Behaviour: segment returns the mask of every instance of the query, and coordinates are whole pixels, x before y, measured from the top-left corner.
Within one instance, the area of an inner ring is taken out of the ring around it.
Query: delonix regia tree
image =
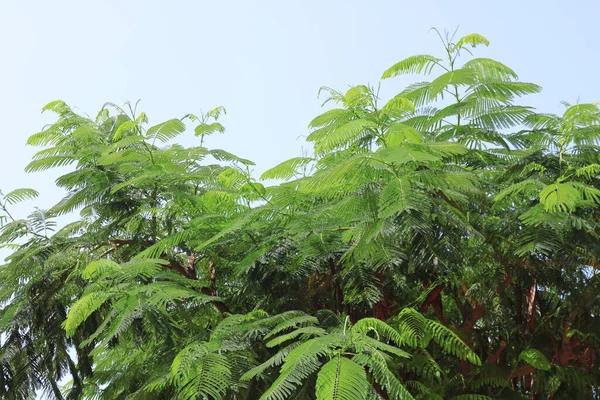
[[[0,396],[9,399],[34,398],[36,391],[57,399],[386,399],[597,398],[600,378],[596,358],[600,338],[598,292],[600,200],[600,113],[596,104],[566,104],[562,115],[544,114],[519,104],[523,95],[540,92],[540,86],[519,81],[515,72],[500,62],[472,56],[472,49],[489,43],[482,35],[470,34],[458,40],[443,36],[443,56],[419,55],[402,60],[384,72],[383,80],[410,73],[437,77],[411,85],[384,103],[372,87],[359,85],[344,92],[323,88],[334,106],[309,123],[313,156],[292,158],[265,172],[259,181],[251,176],[251,161],[203,145],[212,133],[223,132],[221,108],[148,127],[147,115],[107,103],[94,119],[79,115],[60,100],[44,107],[57,114],[57,121],[27,141],[42,148],[27,167],[29,173],[64,165],[72,168],[55,182],[68,193],[57,205],[19,220],[11,212],[12,204],[37,197],[34,189],[17,189],[2,196],[0,242],[12,252],[0,270],[0,372]],[[188,148],[171,143],[192,126],[200,146]],[[58,229],[55,218],[78,210],[80,218]],[[72,380],[62,388],[58,383],[68,375]]]

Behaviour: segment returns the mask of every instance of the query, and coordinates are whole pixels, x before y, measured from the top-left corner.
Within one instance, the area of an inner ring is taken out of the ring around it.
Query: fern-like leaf
[[[395,64],[385,71],[382,76],[382,80],[404,74],[429,74],[435,66],[439,64],[442,60],[430,55],[416,55],[407,58]]]
[[[172,139],[180,134],[185,131],[185,124],[181,120],[177,119],[172,119],[149,128],[146,133],[146,137],[153,143],[156,139],[162,142],[167,142],[168,140]]]
[[[4,199],[7,203],[12,205],[26,200],[32,200],[36,198],[40,194],[36,190],[28,188],[19,188],[21,189],[16,189],[4,195]]]
[[[347,358],[338,355],[323,366],[318,375],[316,386],[316,394],[317,400],[364,400],[367,396],[369,385],[366,376],[364,368]]]
[[[539,350],[532,348],[527,348],[520,353],[519,358],[536,369],[546,371],[550,370],[551,366],[546,357]]]

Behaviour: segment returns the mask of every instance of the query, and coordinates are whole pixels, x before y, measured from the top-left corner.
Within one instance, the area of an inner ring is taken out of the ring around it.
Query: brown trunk
[[[578,306],[570,312],[568,320],[565,323],[561,339],[561,346],[556,357],[558,365],[568,365],[572,361],[576,361],[588,368],[594,366],[595,356],[595,350],[589,346],[582,352],[580,349],[582,342],[578,339],[576,335],[570,335],[573,325],[577,320],[580,313],[585,309],[586,303],[596,294],[592,291],[588,291],[580,301]]]
[[[503,341],[500,342],[500,346],[497,348],[495,352],[489,354],[487,361],[487,364],[492,365],[497,365],[499,359],[506,349],[507,345],[507,342],[503,340]]]
[[[532,388],[534,381],[534,373],[530,373],[532,374],[529,374],[524,377],[525,383],[525,388],[530,394],[530,398],[533,399],[535,398],[535,393],[532,392]]]
[[[344,295],[342,290],[340,286],[338,284],[336,287],[337,308],[338,313],[341,314],[344,312]]]
[[[174,261],[170,261],[168,265],[169,268],[192,280],[198,280],[195,271],[194,260],[193,256],[188,256],[188,265],[189,266],[185,267]],[[216,286],[215,288],[216,271],[212,260],[209,264],[211,269],[210,282],[210,287],[203,287],[200,289],[201,293],[210,296],[216,296]],[[212,303],[219,312],[228,314],[229,310],[226,304],[219,300],[220,301],[212,301]]]
[[[224,302],[215,300],[211,302],[219,312],[223,313],[221,314],[229,313],[229,310],[227,306]],[[202,293],[207,295],[212,296],[212,290],[209,288],[204,287],[200,289]]]
[[[482,318],[486,310],[486,306],[483,304],[478,304],[473,306],[469,314],[461,327],[461,331],[465,334],[465,342],[471,346],[472,344],[471,335],[474,327],[478,320]]]
[[[195,262],[196,261],[195,256],[193,252],[190,252],[188,256],[188,264],[187,266],[188,274],[192,276],[196,277],[196,273]]]
[[[460,331],[462,335],[462,338],[467,345],[473,349],[474,349],[472,334],[473,329],[478,320],[484,315],[486,310],[486,306],[482,304],[473,305],[465,320],[460,328]],[[470,376],[473,366],[472,364],[466,361],[461,360],[460,365],[461,373],[465,376]]]
[[[526,322],[525,333],[533,334],[535,330],[535,322],[536,302],[537,286],[535,278],[532,284],[527,290],[526,301],[527,308],[526,317]]]
[[[519,326],[522,324],[523,320],[522,314],[523,296],[523,292],[520,286],[521,285],[516,284],[515,287],[515,299],[516,317],[516,321]]]
[[[382,294],[381,300],[374,304],[373,309],[373,317],[384,321],[392,315],[384,292],[384,276],[382,270],[377,270],[378,277],[380,290]]]
[[[454,201],[449,198],[440,190],[434,193],[441,198],[447,203],[454,208],[459,211],[462,212],[462,211],[458,204]]]
[[[215,296],[217,295],[216,284],[216,271],[214,262],[212,260],[209,262],[210,280],[210,285],[211,295]]]
[[[472,335],[475,324],[483,317],[486,311],[486,307],[485,304],[476,304],[472,299],[468,298],[466,299],[471,306],[470,311],[468,308],[463,323],[459,329],[462,335],[464,341],[470,348],[474,349],[473,339]],[[503,280],[493,295],[494,297],[503,292],[507,286],[511,283],[512,278],[505,269]],[[460,368],[463,375],[468,376],[473,369],[473,365],[465,361],[460,361]],[[462,289],[466,293],[468,289],[465,283],[461,282]]]
[[[336,307],[333,309],[341,315],[344,311],[344,296],[343,291],[340,286],[337,280],[338,276],[337,275],[341,269],[337,262],[339,261],[339,257],[336,257],[336,259],[330,259],[329,261],[331,280],[334,286],[334,298],[336,302]]]
[[[531,366],[528,365],[526,366],[521,367],[509,374],[509,379],[513,379],[533,374],[536,370]]]
[[[444,289],[444,285],[440,284],[430,291],[427,296],[425,301],[421,307],[421,311],[422,313],[426,312],[431,305],[435,313],[441,323],[447,326],[448,324],[443,312],[441,293]]]
[[[373,387],[377,393],[381,398],[386,400],[390,398],[389,397],[387,393],[379,384],[375,383],[373,383]]]
[[[196,274],[191,274],[189,269],[186,267],[182,265],[177,262],[171,260],[167,266],[170,269],[177,272],[183,276],[189,279],[195,280],[198,278],[194,275]]]

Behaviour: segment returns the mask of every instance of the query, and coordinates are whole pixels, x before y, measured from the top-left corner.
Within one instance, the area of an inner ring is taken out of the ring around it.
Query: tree
[[[1,242],[14,251],[0,271],[1,395],[7,398],[30,398],[40,389],[53,398],[319,399],[504,398],[567,398],[573,394],[597,398],[598,299],[600,172],[600,111],[595,104],[566,104],[563,116],[544,114],[516,103],[520,97],[541,91],[538,85],[518,81],[517,73],[496,60],[470,57],[472,48],[490,44],[484,36],[472,33],[459,39],[443,35],[444,59],[429,55],[410,56],[386,70],[382,78],[440,72],[432,81],[415,83],[383,103],[376,89],[359,84],[344,93],[328,88],[321,89],[335,105],[309,123],[314,155],[290,159],[263,173],[261,181],[279,181],[271,187],[252,177],[249,160],[203,146],[207,136],[225,129],[218,121],[225,111],[221,106],[197,117],[191,114],[150,127],[145,113],[106,104],[94,120],[77,114],[60,100],[45,107],[58,115],[58,121],[29,139],[28,144],[43,146],[26,169],[31,172],[70,164],[74,169],[56,180],[68,194],[50,210],[36,210],[28,219],[13,219],[9,206],[38,196],[34,189],[18,189],[3,196]],[[169,143],[186,130],[185,122],[192,123],[201,145],[189,148]],[[79,210],[80,220],[57,229],[54,217]],[[68,374],[73,380],[61,389],[58,382]]]

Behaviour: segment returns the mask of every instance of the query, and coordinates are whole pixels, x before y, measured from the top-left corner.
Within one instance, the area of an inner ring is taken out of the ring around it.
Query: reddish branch
[[[467,297],[467,300],[471,306],[471,310],[468,313],[461,327],[461,331],[465,334],[464,335],[469,344],[472,340],[470,339],[472,331],[476,323],[484,316],[486,309],[485,304],[476,304],[473,299]],[[508,286],[512,282],[512,277],[505,271],[503,280],[498,288],[497,288],[492,297],[495,297],[503,292]],[[463,282],[463,289],[466,295],[466,286]]]
[[[382,298],[373,306],[373,317],[384,321],[393,315],[388,304],[386,297],[384,293],[384,277],[383,272],[381,269],[377,271],[379,288],[382,294]]]
[[[498,361],[506,349],[507,347],[507,342],[503,340],[500,343],[500,345],[494,352],[489,354],[487,361],[486,361],[488,365],[495,365],[499,362]]]
[[[193,274],[193,276],[196,276],[195,263],[196,261],[195,256],[193,252],[190,252],[188,256],[188,260],[187,268],[188,272],[194,273]]]
[[[210,287],[212,297],[217,295],[216,284],[216,272],[215,265],[213,261],[210,261],[209,264],[210,277],[209,275],[210,283]]]
[[[439,190],[434,194],[441,198],[447,203],[454,208],[459,211],[462,212],[461,208],[460,207],[456,202],[451,199],[447,197],[443,191]]]
[[[517,378],[533,374],[535,372],[535,368],[531,366],[527,365],[519,368],[509,374],[509,379]]]
[[[109,240],[110,245],[116,248],[117,248],[124,245],[129,245],[137,243],[139,243],[146,247],[148,247],[156,243],[152,240],[150,240],[146,239],[141,241],[137,241],[133,239],[111,239],[113,240]]]
[[[170,260],[168,265],[166,266],[170,269],[186,277],[186,278],[196,280],[196,276],[195,271],[190,271],[187,267],[182,265],[176,261]]]
[[[486,310],[485,304],[478,304],[471,298],[467,297],[468,307],[462,307],[464,318],[461,326],[455,327],[460,333],[466,344],[472,348],[474,347],[472,336],[473,331],[476,324],[485,314]],[[444,288],[444,284],[440,284],[431,289],[421,307],[421,311],[424,312],[431,306],[441,323],[447,326],[448,324],[443,312],[442,298],[441,294]],[[493,297],[500,295],[512,281],[512,277],[505,271],[504,278],[500,285],[494,293]],[[501,342],[505,344],[498,349],[490,357],[487,362],[496,363],[498,359],[506,347],[506,342]],[[472,369],[472,365],[464,360],[460,362],[461,371],[464,375],[468,375]],[[461,282],[462,294],[466,295],[468,288],[465,282]],[[425,281],[422,286],[426,288],[430,285]],[[456,297],[457,303],[460,307],[460,299]]]
[[[381,385],[377,383],[373,383],[372,385],[375,390],[379,396],[383,399],[389,399],[389,397],[386,391],[382,387]]]
[[[445,286],[441,284],[433,288],[428,294],[425,301],[421,307],[421,312],[426,312],[430,305],[441,323],[447,326],[448,324],[443,312],[442,299],[441,294]],[[424,282],[424,286],[427,287],[425,283]]]
[[[522,312],[523,296],[523,292],[520,286],[521,285],[516,284],[515,287],[515,307],[516,315],[515,319],[517,324],[521,326],[523,319]]]
[[[581,299],[577,307],[571,311],[563,329],[560,348],[555,355],[555,361],[560,365],[568,365],[575,361],[582,366],[590,368],[594,367],[595,359],[596,349],[588,345],[585,349],[581,349],[582,342],[578,339],[576,335],[571,334],[572,328],[579,316],[584,310],[587,304],[595,294],[592,290],[589,290]]]
[[[474,347],[472,337],[472,333],[475,325],[485,314],[486,308],[485,304],[476,304],[474,300],[470,298],[466,298],[471,307],[468,309],[462,325],[459,328],[463,339],[468,346],[472,348]],[[500,285],[496,290],[492,296],[495,297],[504,291],[506,287],[510,284],[512,278],[505,270],[504,278]],[[460,364],[461,372],[466,376],[470,375],[473,365],[465,361],[461,361]],[[463,281],[462,284],[464,293],[466,294],[467,288]]]
[[[530,334],[533,334],[535,330],[535,314],[536,310],[535,310],[537,290],[537,283],[535,279],[531,285],[527,290],[526,301],[527,306],[525,331]]]
[[[341,268],[339,264],[339,256],[335,259],[330,259],[329,261],[331,281],[334,283],[334,297],[336,301],[336,309],[333,309],[340,314],[344,312],[344,296],[342,288],[340,286],[339,281],[335,278],[338,278],[338,273],[340,272]]]
[[[573,328],[584,311],[586,306],[595,294],[589,290],[581,299],[577,307],[570,312],[561,335],[561,341],[554,340],[554,333],[549,329],[555,356],[551,362],[561,365],[587,369],[594,368],[597,350],[588,344],[582,342],[581,338],[573,334]],[[515,321],[524,328],[526,335],[533,335],[536,329],[537,307],[542,314],[543,310],[538,297],[537,282],[534,269],[530,265],[529,269],[533,279],[530,284],[523,289],[519,282],[514,282],[515,296]],[[459,333],[467,345],[474,349],[473,332],[478,321],[485,315],[486,309],[485,304],[477,304],[474,299],[467,297],[466,302],[462,301],[468,291],[468,285],[462,281],[459,290],[454,292],[453,296],[459,308],[463,314],[463,323],[459,326],[453,326]],[[442,324],[449,325],[443,313],[442,300],[442,292],[445,286],[441,284],[431,288],[429,283],[425,281],[422,289],[429,289],[425,300],[421,306],[421,312],[425,312],[431,307]],[[513,371],[507,371],[507,378],[513,381],[513,385],[517,384],[520,379],[524,389],[530,392],[533,386],[535,369],[531,366],[525,365],[519,367]],[[487,354],[486,364],[497,365],[504,369],[506,365],[505,357],[507,346],[506,341],[501,341],[499,346],[494,350],[483,349],[483,355]],[[504,278],[497,288],[492,297],[496,297],[504,292],[513,280],[505,268]],[[461,361],[460,366],[461,372],[468,377],[473,371],[473,366],[467,362]],[[524,268],[528,265],[525,258],[521,263]]]

